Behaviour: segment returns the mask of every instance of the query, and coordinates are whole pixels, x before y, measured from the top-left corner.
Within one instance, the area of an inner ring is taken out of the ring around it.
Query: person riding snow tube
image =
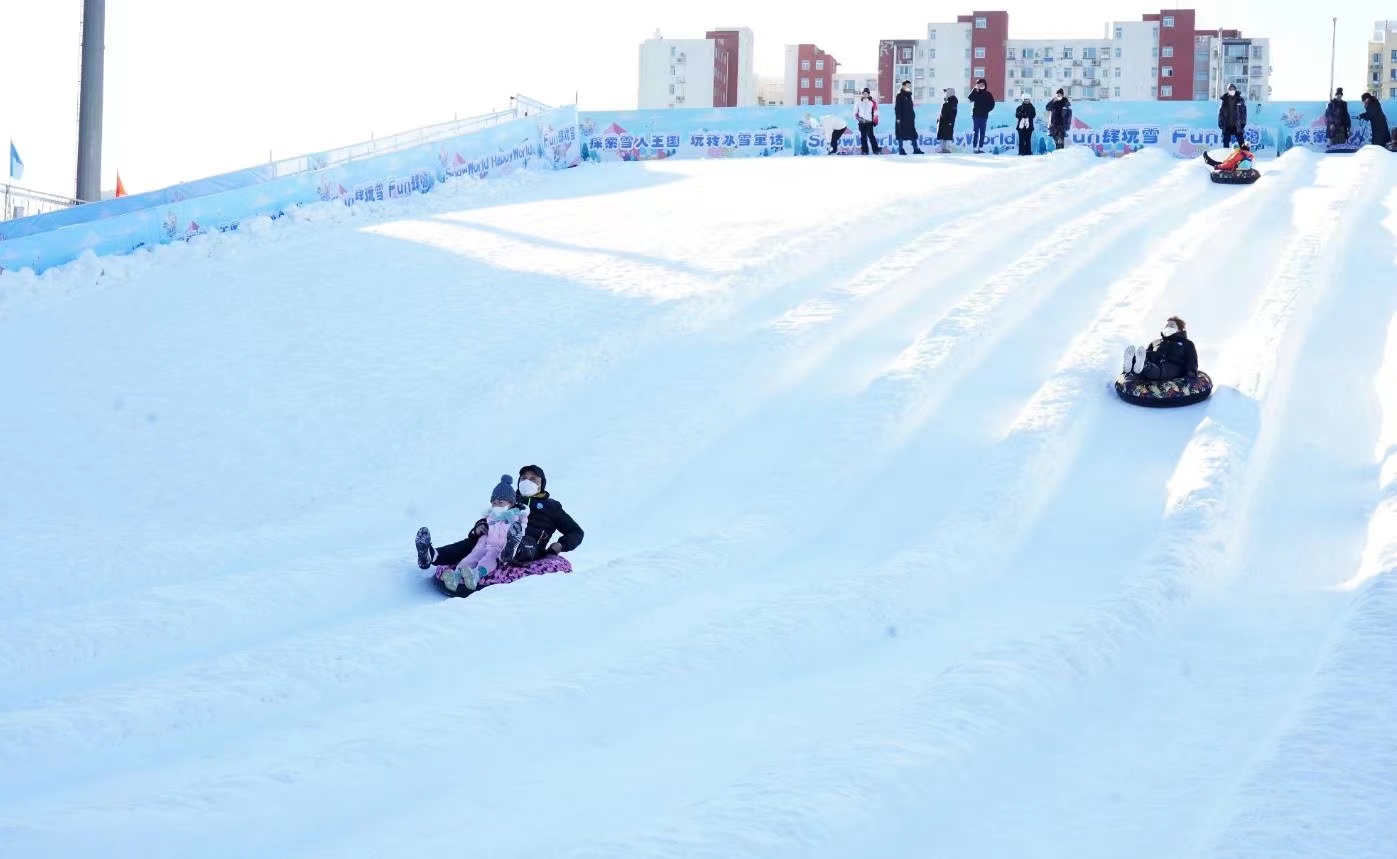
[[[422,570],[434,565],[433,581],[439,590],[450,596],[468,596],[476,590],[492,585],[516,581],[527,576],[572,571],[572,566],[561,554],[575,549],[583,540],[584,532],[577,523],[545,489],[547,479],[539,465],[529,465],[521,468],[512,507],[528,511],[522,536],[511,534],[498,554],[494,569],[477,570],[474,589],[466,587],[468,574],[457,568],[468,558],[475,560],[480,553],[473,554],[479,540],[488,537],[490,530],[489,514],[476,522],[465,540],[438,548],[433,546],[429,530],[425,526],[419,529],[415,541],[418,565]]]
[[[1212,394],[1213,384],[1209,375],[1198,369],[1196,347],[1187,335],[1185,322],[1174,315],[1168,319],[1160,337],[1147,347],[1126,347],[1123,370],[1115,382],[1115,391],[1124,402],[1148,407],[1178,407],[1206,400]]]
[[[1261,176],[1254,166],[1254,157],[1249,145],[1244,142],[1222,162],[1215,161],[1207,152],[1202,153],[1204,161],[1214,168],[1210,177],[1213,182],[1223,184],[1252,184]]]

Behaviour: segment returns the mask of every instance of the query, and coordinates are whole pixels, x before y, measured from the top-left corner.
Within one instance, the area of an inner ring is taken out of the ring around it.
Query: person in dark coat
[[[913,145],[913,154],[924,154],[919,145],[919,136],[916,130],[915,111],[911,90],[912,85],[910,80],[903,80],[901,91],[897,94],[895,102],[895,135],[898,146],[898,154],[903,155],[907,154],[903,143],[910,140]]]
[[[1387,147],[1391,140],[1390,128],[1383,109],[1378,98],[1371,94],[1365,92],[1361,97],[1365,110],[1360,116],[1370,122],[1371,138],[1371,144]]]
[[[1230,85],[1222,97],[1218,115],[1218,126],[1222,133],[1222,142],[1224,147],[1230,147],[1234,139],[1239,147],[1244,140],[1244,134],[1247,121],[1247,108],[1245,100],[1234,84]]]
[[[579,546],[585,533],[556,499],[551,498],[546,490],[546,476],[538,465],[528,465],[520,469],[514,507],[529,509],[525,533],[509,557],[500,556],[500,563],[524,563],[553,554],[571,551]],[[425,527],[419,529],[415,542],[419,569],[425,569],[433,565],[455,567],[468,555],[487,530],[487,522],[482,519],[477,521],[465,539],[438,549],[433,547],[429,530]],[[555,532],[559,535],[557,540],[553,539]]]
[[[1036,116],[1036,109],[1032,103],[1030,95],[1024,95],[1021,105],[1015,110],[1016,126],[1018,137],[1018,154],[1023,156],[1032,154],[1031,142]]]
[[[1053,140],[1058,150],[1064,149],[1067,134],[1071,127],[1072,109],[1070,100],[1065,94],[1064,90],[1060,88],[1056,91],[1054,98],[1050,100],[1047,107],[1050,116],[1049,123],[1049,135]]]
[[[1198,371],[1198,357],[1195,345],[1187,336],[1185,323],[1178,316],[1171,316],[1166,322],[1160,337],[1147,347],[1126,347],[1123,372],[1156,381],[1195,377]]]
[[[954,128],[958,111],[958,99],[953,88],[946,88],[938,120],[937,139],[942,153],[950,153],[954,138]]]
[[[1334,96],[1328,104],[1325,114],[1329,141],[1330,145],[1347,142],[1351,129],[1351,120],[1347,104],[1343,97],[1343,88],[1337,88]]]
[[[995,105],[995,99],[987,87],[987,81],[983,78],[979,78],[968,98],[972,104],[972,145],[974,153],[981,154],[985,143],[988,117]]]

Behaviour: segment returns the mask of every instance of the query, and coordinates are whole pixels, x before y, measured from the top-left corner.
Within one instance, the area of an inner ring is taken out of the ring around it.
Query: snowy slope
[[[1373,147],[1350,157],[1289,151],[1250,189],[1212,186],[1201,167],[1149,151],[1111,161],[1076,152],[1045,158],[798,159],[598,165],[350,210],[328,204],[242,232],[0,281],[0,570],[0,856],[977,857],[1387,857],[1397,835],[1397,335],[1397,167]],[[570,576],[543,576],[445,602],[426,587],[410,550],[419,523],[445,542],[465,532],[500,474],[535,461],[587,533]],[[1160,412],[1123,406],[1109,390],[1125,344],[1145,341],[1171,313],[1184,317],[1220,390],[1206,405]]]

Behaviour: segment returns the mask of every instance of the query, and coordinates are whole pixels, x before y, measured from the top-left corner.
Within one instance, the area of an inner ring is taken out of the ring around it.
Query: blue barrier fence
[[[575,106],[566,106],[480,130],[378,156],[276,178],[238,177],[221,190],[180,198],[173,188],[94,205],[122,202],[127,210],[95,219],[77,220],[41,231],[0,239],[0,271],[28,268],[39,271],[71,261],[89,251],[97,255],[127,253],[140,247],[183,240],[208,232],[236,230],[242,220],[259,216],[279,216],[292,206],[323,201],[340,201],[347,205],[429,192],[438,184],[456,176],[484,179],[521,169],[552,170],[578,165],[580,158]],[[42,217],[77,214],[88,205]]]
[[[570,106],[536,112],[530,117],[467,131],[450,123],[432,128],[442,139],[338,164],[325,153],[306,157],[291,175],[279,175],[272,164],[163,189],[0,224],[0,271],[28,268],[39,271],[68,262],[89,251],[98,255],[124,253],[144,246],[181,240],[210,231],[236,230],[241,220],[257,216],[279,216],[292,206],[336,199],[348,204],[428,192],[439,183],[456,176],[485,178],[515,169],[562,169],[586,161],[638,161],[677,158],[825,156],[829,150],[820,119],[834,114],[852,122],[852,106],[683,109],[579,113]],[[1086,147],[1102,157],[1120,156],[1147,148],[1160,148],[1184,159],[1222,145],[1215,102],[1083,102],[1076,105],[1067,145]],[[1246,136],[1263,158],[1297,146],[1322,148],[1326,142],[1323,102],[1275,102],[1250,106]],[[985,150],[994,153],[1017,152],[1016,103],[998,104],[988,118]],[[917,106],[916,124],[923,146],[933,145],[940,103]],[[1045,104],[1038,103],[1032,146],[1035,152],[1051,151]],[[964,150],[970,143],[970,105],[962,104],[954,124],[954,145]],[[876,133],[884,147],[894,147],[892,106],[882,106]],[[1355,121],[1351,142],[1367,142],[1367,122]],[[845,153],[859,148],[855,129],[840,140]]]

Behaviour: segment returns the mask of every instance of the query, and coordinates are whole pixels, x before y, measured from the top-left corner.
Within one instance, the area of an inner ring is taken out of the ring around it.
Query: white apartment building
[[[658,30],[654,37],[641,43],[639,50],[638,108],[645,109],[689,107],[708,108],[716,106],[755,106],[757,102],[757,80],[754,68],[754,34],[749,28],[723,28],[709,31],[704,39],[665,39]],[[726,59],[724,63],[717,62],[720,56]]]
[[[757,83],[757,102],[759,106],[781,106],[789,103],[786,99],[786,81],[781,78],[759,77]]]
[[[901,52],[893,57],[893,92],[899,91],[903,80],[911,80],[914,103],[940,102],[944,88],[954,87],[959,97],[964,99],[969,81],[987,74],[985,57],[975,57],[971,47],[972,22],[928,23],[926,36],[911,45],[900,45],[894,49]],[[870,89],[878,93],[876,80]],[[910,47],[911,55],[906,54]]]
[[[1272,70],[1269,39],[1260,38],[1222,37],[1211,36],[1207,38],[1209,57],[1209,77],[1208,98],[1218,99],[1230,84],[1235,84],[1240,92],[1244,93],[1248,101],[1255,102],[1269,100],[1271,93],[1270,75]]]
[[[1397,99],[1397,20],[1375,21],[1373,35],[1368,48],[1368,82],[1367,91],[1383,99]],[[1336,86],[1343,86],[1342,82],[1336,80]]]
[[[1060,87],[1073,100],[1089,100],[1130,97],[1124,95],[1123,63],[1114,56],[1120,47],[1105,38],[1082,39],[1008,40],[1006,58],[1006,93],[995,95],[1002,99],[1018,101],[1028,94],[1038,103],[1048,100]]]
[[[874,72],[836,72],[833,76],[834,91],[831,103],[850,106],[855,105],[861,96],[862,91],[866,86],[875,96],[878,91],[878,74]]]
[[[657,33],[655,37],[640,44],[638,109],[655,109],[683,107],[710,108],[714,106],[714,83],[715,43],[708,39],[664,39]]]

